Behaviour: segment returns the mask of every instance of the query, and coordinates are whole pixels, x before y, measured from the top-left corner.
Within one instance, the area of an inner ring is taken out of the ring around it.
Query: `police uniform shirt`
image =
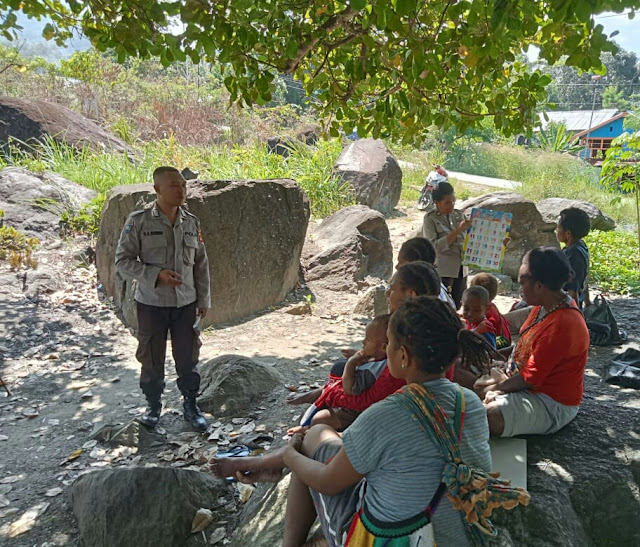
[[[461,265],[462,251],[464,240],[464,232],[458,235],[450,245],[447,241],[446,237],[452,231],[465,219],[463,212],[454,209],[450,215],[443,215],[434,209],[425,214],[423,225],[423,236],[428,239],[434,244],[437,255],[436,269],[441,277],[457,278]],[[468,270],[466,266],[463,269],[463,275],[466,276]]]
[[[182,307],[197,301],[197,308],[210,308],[210,281],[207,255],[198,218],[179,206],[174,226],[158,208],[156,201],[152,207],[131,213],[128,218],[122,231],[116,251],[115,260],[117,270],[124,278],[137,280],[135,300],[143,304],[161,307]],[[174,287],[158,283],[158,275],[162,269],[172,270],[181,276],[182,285]]]

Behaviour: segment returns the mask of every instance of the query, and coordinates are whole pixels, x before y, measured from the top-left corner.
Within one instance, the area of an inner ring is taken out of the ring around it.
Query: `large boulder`
[[[379,315],[387,314],[389,311],[386,293],[388,288],[388,284],[381,284],[368,288],[360,298],[353,311],[354,314],[373,318]]]
[[[4,210],[4,221],[6,225],[11,226],[31,236],[41,239],[49,239],[57,237],[60,231],[60,220],[63,213],[75,213],[98,195],[95,191],[70,181],[52,172],[33,173],[23,168],[9,167],[0,171],[0,210]]]
[[[194,517],[199,509],[208,509],[214,513],[214,520],[205,533],[214,528],[216,522],[228,520],[228,513],[223,507],[219,507],[218,499],[228,493],[225,482],[209,474],[190,470],[158,468],[122,468],[96,471],[80,476],[73,484],[70,491],[70,504],[77,520],[80,534],[84,545],[99,547],[134,547],[148,545],[172,547],[176,545],[197,545],[196,539],[202,540],[202,536],[195,538],[191,533]]]
[[[555,234],[555,223],[551,223],[544,220],[534,203],[520,194],[513,192],[494,192],[465,201],[461,205],[461,209],[470,215],[471,208],[479,208],[512,213],[511,240],[505,254],[502,272],[516,279],[523,256],[531,249],[541,246],[550,246],[559,247]]]
[[[195,181],[190,183],[187,204],[190,211],[200,219],[204,241],[208,250],[211,284],[212,308],[202,325],[219,324],[239,319],[282,301],[298,282],[299,263],[309,218],[309,203],[305,194],[294,181],[287,179],[270,180],[214,181]],[[134,328],[138,325],[134,312],[132,283],[116,276],[114,261],[116,246],[124,223],[129,213],[152,202],[155,198],[152,186],[144,184],[115,187],[109,194],[103,211],[96,250],[96,260],[98,275],[106,293],[113,298],[126,324]]]
[[[212,414],[217,417],[230,416],[243,416],[263,398],[283,382],[278,373],[246,357],[238,355],[223,355],[210,360],[200,365],[201,383],[201,390],[202,394],[198,400],[201,409]]]
[[[14,139],[13,144],[24,143],[31,146],[34,142],[41,142],[46,138],[52,138],[59,142],[65,142],[75,148],[81,149],[87,147],[99,152],[104,151],[126,152],[131,156],[135,152],[125,142],[106,131],[95,122],[61,105],[40,100],[22,99],[11,97],[0,97],[0,143],[5,143],[10,139]]]
[[[560,198],[547,198],[537,203],[537,207],[546,222],[556,223],[561,211],[570,207],[578,208],[586,212],[590,219],[591,223],[591,229],[606,231],[614,230],[616,225],[614,220],[603,212],[595,205],[585,201]]]
[[[357,202],[386,214],[391,213],[399,201],[402,188],[402,171],[396,159],[382,140],[366,138],[358,140],[347,145],[338,159],[334,167],[334,172],[350,185],[355,195]]]
[[[383,215],[363,205],[356,205],[345,208],[325,219],[320,225],[307,239],[303,255],[307,270],[306,280],[311,281],[320,281],[320,285],[332,290],[354,290],[369,276],[376,278],[387,279],[392,271],[392,249],[389,231]]]

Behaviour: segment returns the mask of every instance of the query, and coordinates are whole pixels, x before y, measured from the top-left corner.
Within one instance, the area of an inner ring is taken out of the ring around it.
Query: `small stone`
[[[312,309],[310,304],[306,302],[301,302],[288,308],[285,313],[292,315],[306,315],[312,313]]]
[[[222,541],[226,536],[226,529],[223,527],[219,528],[216,528],[212,533],[209,539],[208,543],[211,545],[215,545]]]

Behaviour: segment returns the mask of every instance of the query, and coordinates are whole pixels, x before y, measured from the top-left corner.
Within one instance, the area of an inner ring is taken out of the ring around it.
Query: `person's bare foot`
[[[236,473],[252,472],[256,472],[260,470],[259,462],[255,461],[263,458],[257,457],[243,457],[241,458],[213,458],[210,462],[210,467],[214,475],[220,477],[226,477],[235,476]]]
[[[311,390],[308,392],[296,393],[292,393],[287,396],[286,401],[287,404],[293,405],[310,404],[314,402],[319,398],[322,393],[322,388]]]
[[[295,426],[293,427],[292,427],[287,430],[287,434],[291,436],[297,433],[305,433],[310,428],[307,426]]]
[[[283,469],[268,469],[254,472],[246,472],[244,473],[239,471],[235,473],[235,478],[240,482],[247,484],[251,484],[256,482],[275,483],[280,481],[283,475]]]

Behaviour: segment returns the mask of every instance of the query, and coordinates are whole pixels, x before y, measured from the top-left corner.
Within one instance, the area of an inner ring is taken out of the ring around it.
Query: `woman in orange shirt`
[[[519,273],[519,278],[524,298],[533,307],[520,332],[520,337],[507,365],[508,378],[496,384],[483,387],[479,392],[486,405],[491,435],[507,437],[524,434],[549,434],[559,430],[575,418],[582,399],[584,387],[584,370],[588,359],[589,335],[584,318],[573,300],[562,288],[572,275],[571,265],[559,249],[547,247],[534,249],[525,255]]]

